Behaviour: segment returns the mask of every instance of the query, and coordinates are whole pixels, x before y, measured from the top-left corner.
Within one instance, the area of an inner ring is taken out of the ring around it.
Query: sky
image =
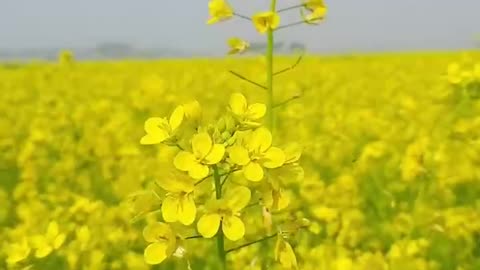
[[[225,41],[228,37],[237,36],[253,42],[264,41],[266,37],[255,32],[251,22],[239,18],[217,25],[207,26],[205,22],[208,18],[208,0],[24,0],[0,0],[0,49],[47,48],[82,48],[93,47],[102,42],[125,42],[141,48],[170,47],[182,50],[213,52],[225,50]],[[468,49],[480,44],[480,0],[326,0],[329,10],[327,18],[322,24],[314,27],[305,25],[284,29],[277,32],[276,41],[304,43],[309,51],[330,52],[433,50]],[[268,8],[270,0],[229,0],[237,13],[249,15]],[[282,23],[297,21],[300,13],[293,11],[282,14]],[[278,0],[277,7],[282,8],[297,4],[301,0]]]

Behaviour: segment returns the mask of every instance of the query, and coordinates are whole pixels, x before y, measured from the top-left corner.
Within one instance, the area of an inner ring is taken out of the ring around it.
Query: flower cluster
[[[159,264],[178,249],[176,238],[180,238],[170,224],[180,223],[187,227],[196,223],[196,231],[204,238],[220,236],[232,241],[239,241],[248,233],[243,218],[246,214],[245,208],[283,209],[287,207],[289,201],[283,191],[288,183],[280,175],[292,168],[301,169],[298,164],[301,152],[299,147],[288,146],[283,149],[272,146],[273,140],[270,131],[261,124],[266,111],[265,105],[260,103],[248,104],[246,97],[239,93],[233,93],[230,98],[226,113],[213,123],[205,123],[197,118],[202,113],[197,102],[181,105],[176,108],[169,120],[157,117],[148,118],[145,123],[145,135],[140,142],[147,145],[160,143],[179,149],[171,164],[177,169],[155,181],[162,190],[164,195],[160,195],[163,221],[148,225],[144,231],[145,240],[151,243],[145,250],[146,263]],[[194,105],[196,114],[184,113]],[[283,239],[278,249],[290,246]],[[280,263],[284,260],[283,255],[279,255]],[[192,120],[203,124],[195,125]],[[286,170],[280,174],[277,170]]]

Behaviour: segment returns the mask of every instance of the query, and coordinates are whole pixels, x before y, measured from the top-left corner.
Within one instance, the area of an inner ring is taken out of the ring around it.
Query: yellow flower
[[[184,119],[185,112],[183,106],[178,106],[173,112],[168,120],[166,118],[156,117],[149,118],[145,123],[144,128],[147,134],[141,139],[140,144],[147,145],[158,144],[173,138],[176,134],[177,130],[182,123]]]
[[[314,24],[324,19],[327,13],[327,8],[323,0],[309,0],[304,3],[305,10],[306,8],[309,12],[309,14],[305,14],[302,8],[301,13],[301,14],[306,23],[313,24]]]
[[[276,29],[279,25],[280,21],[280,16],[275,12],[271,11],[267,11],[265,12],[261,12],[256,14],[252,17],[252,21],[255,27],[258,32],[263,34],[267,32],[268,30],[272,30]]]
[[[224,235],[231,241],[236,241],[242,238],[245,234],[245,226],[242,220],[238,217],[240,211],[248,205],[251,197],[251,193],[249,189],[242,186],[238,186],[227,191],[224,198],[220,200],[216,200],[213,204],[212,209],[201,217],[197,224],[198,231],[204,238],[213,238],[217,233],[221,224]]]
[[[194,191],[194,183],[191,179],[184,175],[171,173],[169,176],[157,182],[160,187],[167,191],[166,198],[163,200],[161,208],[163,217],[166,222],[174,222],[178,221],[185,225],[189,225],[194,222],[196,215],[196,208],[193,191]]]
[[[260,127],[239,140],[241,144],[232,146],[229,150],[229,156],[232,163],[242,166],[243,175],[250,181],[261,181],[264,177],[264,168],[268,168],[270,169],[277,168],[283,165],[286,159],[285,154],[280,148],[270,146],[272,143],[272,136],[269,130],[263,127]]]
[[[37,235],[32,237],[32,246],[35,250],[35,257],[39,258],[43,258],[49,255],[53,251],[61,247],[66,239],[66,235],[59,232],[58,222],[53,221],[49,223],[49,224],[45,235]]]
[[[156,222],[145,227],[143,231],[143,236],[145,240],[151,244],[147,246],[144,252],[144,258],[146,263],[152,265],[159,264],[165,260],[165,259],[173,254],[176,248],[176,237],[173,231],[169,225],[165,223],[160,222]]]
[[[282,234],[278,234],[274,256],[275,254],[275,260],[281,264],[285,269],[298,269],[298,266],[295,253],[294,253],[293,249],[289,243],[280,235]]]
[[[210,17],[208,21],[207,20],[207,24],[212,24],[230,19],[233,15],[233,10],[229,4],[224,0],[210,0],[209,5],[209,11]]]
[[[8,246],[7,247],[6,251],[7,255],[7,259],[6,260],[9,265],[12,265],[20,262],[26,259],[29,255],[31,251],[31,248],[28,243],[26,238],[23,238],[21,242],[19,243],[14,243]]]
[[[229,105],[229,109],[232,113],[235,119],[239,122],[240,126],[239,128],[243,130],[258,127],[262,124],[257,121],[264,117],[266,112],[266,108],[265,104],[259,103],[248,105],[245,97],[240,93],[235,93],[230,96]]]
[[[247,50],[250,46],[250,45],[248,42],[241,39],[237,37],[233,37],[228,40],[228,44],[230,48],[228,54],[238,54],[242,53]]]
[[[174,162],[174,166],[178,169],[189,173],[192,178],[199,180],[206,177],[209,172],[209,165],[213,165],[219,163],[223,158],[225,151],[224,145],[218,144],[214,144],[209,134],[204,132],[194,135],[191,143],[193,152],[182,151],[176,155]]]

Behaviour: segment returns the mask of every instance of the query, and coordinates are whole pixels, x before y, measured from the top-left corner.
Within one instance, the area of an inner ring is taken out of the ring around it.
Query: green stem
[[[269,29],[267,33],[267,48],[266,52],[267,66],[267,77],[266,81],[267,93],[267,125],[273,134],[273,132],[275,125],[275,118],[273,109],[274,107],[274,103],[273,80],[273,64],[274,42],[274,34],[272,29]],[[272,0],[271,3],[271,8],[270,6],[271,11],[275,12],[276,8],[276,0]]]
[[[218,256],[220,260],[221,265],[221,269],[225,270],[227,269],[226,258],[226,254],[224,241],[224,237],[223,233],[221,229],[219,229],[219,230],[216,237],[217,247]],[[213,171],[214,169],[213,176],[215,185],[216,199],[221,199],[222,197],[222,192],[221,177],[219,173],[217,166],[213,166]]]

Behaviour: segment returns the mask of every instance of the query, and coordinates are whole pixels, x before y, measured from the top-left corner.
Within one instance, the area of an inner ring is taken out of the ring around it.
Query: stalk
[[[225,243],[224,236],[220,225],[220,228],[218,232],[216,237],[217,247],[217,253],[220,261],[221,267],[221,269],[225,270],[227,269],[226,258]],[[213,165],[213,171],[214,169],[213,176],[215,185],[216,199],[221,199],[222,195],[222,191],[221,178],[217,167]]]
[[[267,33],[267,47],[266,54],[267,66],[267,70],[266,74],[267,76],[266,80],[267,94],[267,125],[273,134],[275,123],[274,107],[273,72],[273,64],[274,42],[274,34],[272,29],[269,29]],[[276,10],[276,0],[272,0],[270,10],[275,13]]]

